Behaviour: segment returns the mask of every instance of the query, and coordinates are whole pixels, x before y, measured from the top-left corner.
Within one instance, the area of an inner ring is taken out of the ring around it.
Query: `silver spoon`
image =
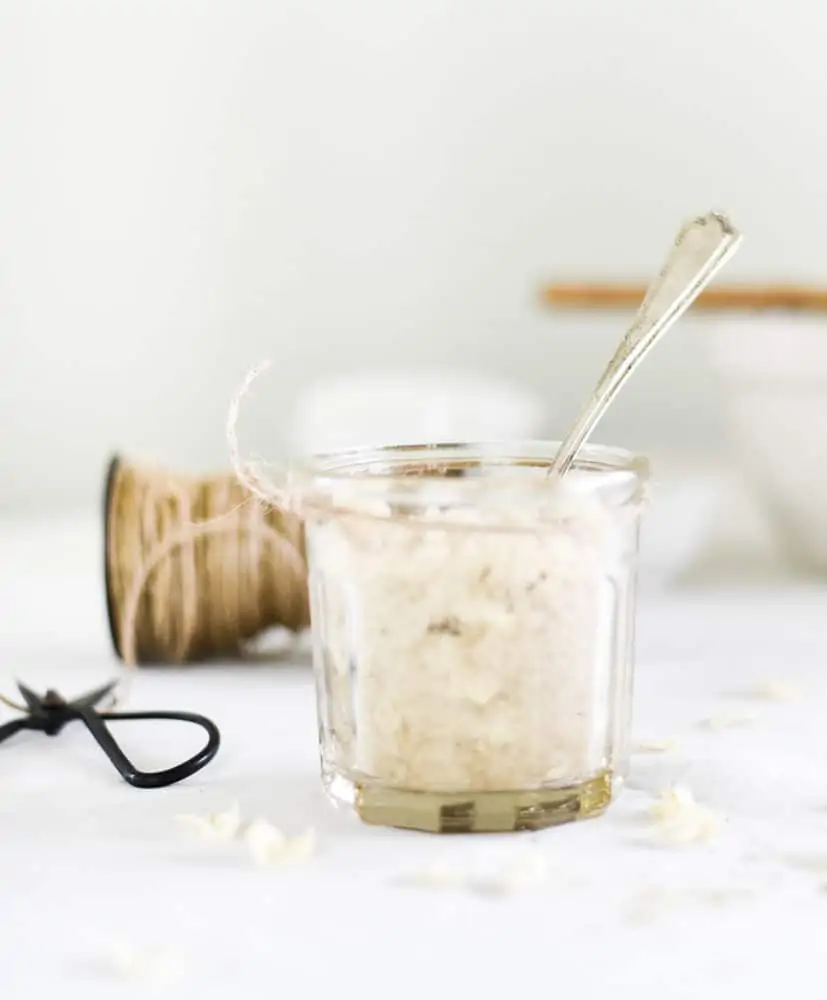
[[[742,237],[726,217],[717,213],[709,213],[686,224],[680,231],[661,271],[651,284],[633,322],[602,375],[591,397],[562,443],[548,474],[562,477],[570,468],[585,441],[627,379],[662,336],[684,312],[704,288],[737,250]]]

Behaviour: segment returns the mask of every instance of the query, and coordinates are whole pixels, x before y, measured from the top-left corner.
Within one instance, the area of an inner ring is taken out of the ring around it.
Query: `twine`
[[[280,625],[296,633],[309,624],[307,577],[301,522],[293,515],[257,501],[232,473],[198,479],[116,460],[111,468],[106,503],[106,579],[110,623],[116,648],[124,663],[167,662],[180,663],[243,653],[246,644],[263,631]]]

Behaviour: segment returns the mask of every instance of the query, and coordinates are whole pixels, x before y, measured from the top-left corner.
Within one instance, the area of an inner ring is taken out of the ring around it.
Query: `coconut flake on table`
[[[506,896],[534,889],[546,881],[549,871],[548,861],[544,853],[536,848],[526,848],[497,856],[481,867],[464,867],[444,859],[436,859],[411,872],[401,880],[405,884],[424,888],[445,889],[462,889],[473,892],[496,896]]]
[[[495,877],[488,882],[486,886],[487,890],[505,894],[511,894],[524,891],[538,887],[547,880],[549,869],[548,861],[545,855],[537,849],[520,851],[516,857],[509,859],[502,867]]]
[[[649,924],[680,908],[697,904],[712,908],[724,907],[733,904],[750,900],[755,897],[755,889],[751,886],[735,884],[722,886],[702,887],[648,887],[635,893],[629,901],[625,909],[626,918],[632,923]]]
[[[168,986],[178,981],[185,972],[185,963],[183,955],[175,949],[168,947],[151,947],[141,946],[124,938],[117,938],[106,943],[102,949],[100,957],[107,969],[125,979],[155,986]]]
[[[289,837],[265,819],[258,819],[249,824],[244,833],[244,840],[253,863],[260,867],[274,867],[308,860],[316,850],[316,833],[311,827],[301,834]]]
[[[466,888],[469,880],[467,873],[461,868],[445,860],[439,859],[429,862],[403,876],[400,881],[405,884],[418,887],[439,889],[452,888]]]
[[[187,828],[202,839],[209,841],[230,841],[235,838],[241,827],[240,807],[236,801],[227,811],[202,814],[180,814],[175,818],[179,824]]]
[[[714,731],[735,728],[741,728],[749,726],[755,723],[759,715],[755,712],[718,712],[700,721],[699,727]]]
[[[639,740],[632,744],[632,753],[647,754],[652,754],[669,753],[674,752],[680,749],[680,740],[674,739],[650,740]]]
[[[803,688],[794,682],[781,679],[761,679],[753,687],[750,693],[754,698],[771,701],[791,701],[800,699],[803,695]]]
[[[676,846],[711,842],[718,836],[723,823],[722,818],[713,810],[697,801],[689,788],[678,784],[662,792],[658,798],[649,808],[649,812],[655,823],[655,831],[659,839],[664,843]]]

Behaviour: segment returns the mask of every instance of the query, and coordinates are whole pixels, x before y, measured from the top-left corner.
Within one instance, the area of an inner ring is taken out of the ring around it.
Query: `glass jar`
[[[602,813],[625,773],[628,761],[638,529],[648,469],[646,461],[620,450],[587,446],[562,482],[546,477],[556,442],[507,445],[460,444],[359,450],[318,458],[292,469],[288,489],[292,505],[305,520],[323,782],[333,800],[350,804],[366,822],[438,832],[499,831],[537,828]]]

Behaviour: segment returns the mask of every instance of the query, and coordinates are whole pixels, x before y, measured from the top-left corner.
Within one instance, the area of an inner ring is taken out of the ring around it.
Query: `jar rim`
[[[400,466],[413,464],[425,467],[440,462],[470,460],[481,464],[486,459],[493,465],[512,466],[526,464],[549,468],[562,442],[553,440],[527,440],[511,442],[486,441],[478,442],[444,442],[371,446],[362,446],[314,455],[291,462],[291,472],[300,478],[345,479],[366,479],[372,481],[383,478],[393,480],[409,476],[410,472],[401,474],[380,474],[372,470],[378,462],[398,462]],[[648,458],[621,447],[586,444],[580,450],[571,470],[594,473],[620,471],[632,472],[645,479],[649,472]]]
[[[427,494],[428,503],[446,506],[531,501],[547,495],[554,481],[545,475],[558,451],[560,442],[535,440],[508,442],[461,442],[367,446],[308,457],[290,463],[287,488],[297,509],[320,506],[342,509],[374,500],[410,502],[412,492]],[[598,445],[585,445],[563,481],[577,491],[604,496],[610,504],[620,506],[642,500],[649,471],[648,459],[625,449]],[[466,474],[470,469],[483,470],[483,475]]]

